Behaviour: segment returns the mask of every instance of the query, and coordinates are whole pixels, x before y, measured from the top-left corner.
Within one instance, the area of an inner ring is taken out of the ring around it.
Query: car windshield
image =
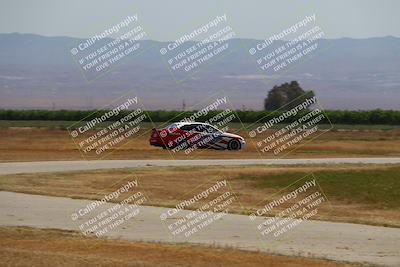
[[[211,133],[220,132],[220,130],[213,126],[204,124],[198,124],[195,129],[196,131],[200,132],[204,132]]]

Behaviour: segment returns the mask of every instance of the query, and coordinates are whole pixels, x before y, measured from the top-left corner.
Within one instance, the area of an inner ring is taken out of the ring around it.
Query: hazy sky
[[[159,40],[174,40],[187,30],[197,27],[217,15],[227,14],[229,23],[239,37],[264,39],[300,20],[306,15],[316,14],[317,24],[323,28],[326,38],[338,38],[342,37],[363,38],[392,35],[400,38],[400,0],[317,0],[313,1],[301,0],[260,1],[244,0],[200,0],[196,1],[188,0],[147,0],[137,1],[119,0],[115,1],[107,0],[70,0],[66,1],[54,0],[0,0],[0,33],[18,32],[23,33],[32,33],[51,36],[89,37],[98,32],[117,23],[128,15],[138,14],[142,25],[148,34],[148,39]]]

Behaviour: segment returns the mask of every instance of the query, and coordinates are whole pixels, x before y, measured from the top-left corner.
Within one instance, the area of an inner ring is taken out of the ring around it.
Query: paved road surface
[[[82,161],[54,161],[30,162],[0,163],[0,174],[32,173],[41,172],[56,172],[67,171],[90,170],[102,169],[125,168],[133,168],[151,166],[209,166],[224,165],[228,166],[233,165],[292,165],[303,164],[307,165],[320,164],[341,164],[345,163],[350,164],[400,164],[400,158],[314,158],[312,159],[215,159],[193,160],[104,160]]]
[[[298,255],[310,257],[325,258],[342,261],[359,262],[392,266],[400,266],[400,229],[341,223],[314,221],[303,222],[291,231],[289,235],[285,235],[276,241],[262,239],[256,228],[255,224],[246,216],[228,214],[189,238],[174,238],[160,219],[160,214],[166,211],[166,208],[143,206],[137,216],[120,225],[119,228],[107,233],[107,237],[134,240],[172,242],[185,242],[201,244],[228,246],[250,250],[257,250],[288,255]],[[52,228],[70,230],[78,230],[78,221],[73,222],[70,215],[91,202],[84,200],[75,200],[67,198],[42,196],[8,192],[0,192],[0,226],[24,226],[44,228]],[[167,219],[169,223],[180,218]],[[255,222],[261,223],[261,218],[257,218]]]

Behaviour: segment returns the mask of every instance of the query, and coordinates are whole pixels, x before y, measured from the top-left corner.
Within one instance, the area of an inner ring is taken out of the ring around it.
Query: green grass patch
[[[320,171],[313,173],[328,199],[333,199],[350,204],[367,204],[377,208],[400,208],[400,166],[396,166],[380,170],[349,170],[327,171]],[[260,176],[254,176],[240,175],[238,179],[250,179],[254,181],[257,188],[272,188],[280,190],[286,187],[297,180],[305,176],[304,172],[289,172],[288,173]]]

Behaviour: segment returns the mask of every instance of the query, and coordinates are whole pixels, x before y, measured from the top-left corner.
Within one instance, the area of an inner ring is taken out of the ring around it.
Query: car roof
[[[191,122],[181,122],[171,123],[177,125],[177,126],[181,126],[193,124],[204,125],[211,125],[207,123],[198,122],[194,122],[195,121]]]
[[[215,127],[207,123],[198,122],[192,121],[194,122],[187,122],[179,121],[181,122],[176,122],[172,123],[166,127],[168,128],[175,127],[179,128],[185,125],[190,125],[194,124],[199,125],[205,125]]]

